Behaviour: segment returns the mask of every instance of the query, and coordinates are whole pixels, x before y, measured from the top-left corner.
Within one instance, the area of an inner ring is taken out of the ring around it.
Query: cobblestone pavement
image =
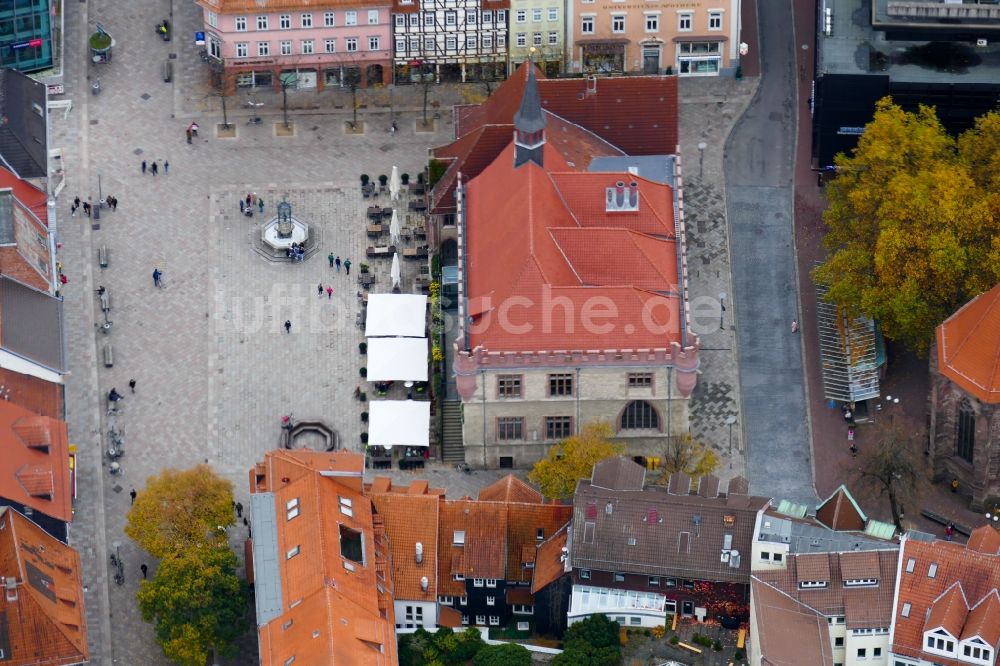
[[[233,483],[237,496],[246,506],[248,467],[277,442],[280,415],[292,411],[299,418],[326,415],[350,449],[359,444],[361,406],[351,397],[359,369],[356,281],[330,270],[324,258],[329,251],[352,258],[357,271],[366,245],[359,173],[388,174],[392,165],[416,175],[429,149],[451,137],[450,113],[442,113],[435,132],[417,134],[405,116],[396,135],[388,135],[389,114],[361,112],[367,126],[364,135],[344,134],[345,111],[292,111],[293,136],[278,136],[274,111],[257,127],[238,119],[235,139],[215,138],[214,99],[197,96],[195,83],[203,66],[191,44],[156,40],[151,27],[165,16],[172,16],[176,35],[192,34],[199,13],[191,2],[170,10],[165,3],[129,3],[119,0],[66,4],[66,95],[75,109],[51,115],[51,147],[63,149],[67,186],[58,205],[61,258],[71,282],[65,290],[70,372],[67,382],[67,416],[72,441],[80,447],[79,496],[72,541],[83,557],[91,664],[166,664],[135,604],[139,563],[157,564],[138,551],[123,534],[129,489],[142,490],[148,477],[169,466],[182,468],[206,461]],[[250,191],[265,198],[267,213],[286,195],[294,210],[323,236],[318,254],[301,264],[270,264],[253,252],[250,223],[238,215],[237,197]],[[698,431],[720,447],[721,428],[715,423],[732,399],[734,362],[705,361],[704,389],[694,400]],[[138,389],[124,401],[125,450],[122,475],[110,476],[102,456],[103,397],[113,386],[122,392],[133,377]],[[476,495],[479,487],[500,477],[500,473],[461,474],[433,465],[423,472],[392,472],[401,479],[424,478],[448,489],[448,496]],[[705,231],[691,234],[705,246],[694,253],[728,283],[719,247],[718,218],[704,214]],[[111,194],[120,200],[117,212],[103,211],[100,221],[68,217],[65,202],[76,195],[94,200]],[[93,65],[87,56],[86,36],[97,20],[117,39],[112,64]],[[95,289],[101,284],[111,292],[113,329],[106,337],[98,332]],[[125,563],[126,584],[109,584],[108,557],[116,545]],[[705,156],[705,180],[719,171],[721,136]],[[739,106],[739,95],[705,86],[714,104],[721,93],[724,112]],[[159,67],[175,53],[175,82],[163,83]],[[701,194],[692,176],[689,195],[718,207],[718,192]],[[201,136],[187,145],[184,131],[192,116],[201,122]],[[378,291],[388,290],[388,261],[375,265]],[[459,99],[455,87],[434,91],[443,108]],[[256,663],[256,644],[250,636],[244,654],[230,663]],[[104,368],[99,353],[106,342],[114,346],[114,367]],[[110,249],[110,268],[99,270],[94,257],[102,245]],[[412,89],[400,108],[416,119],[416,97]],[[154,289],[150,275],[155,266],[165,273],[165,289]],[[320,299],[315,291],[318,283],[334,285],[334,299]],[[160,175],[141,174],[141,161],[158,162]],[[235,547],[247,536],[239,524],[229,534]],[[89,94],[91,77],[102,81],[101,95]],[[726,131],[705,119],[698,132]],[[686,122],[692,122],[699,109],[685,106]],[[702,212],[691,212],[690,225],[698,229]],[[294,322],[290,335],[280,326],[287,318]],[[686,144],[687,165],[698,162]]]
[[[723,478],[747,474],[741,433],[739,371],[735,346],[735,324],[732,314],[732,281],[722,162],[724,145],[733,126],[751,100],[757,85],[757,79],[737,81],[728,79],[680,79],[680,133],[684,182],[684,203],[693,329],[701,338],[701,372],[690,403],[690,428],[694,438],[710,445],[721,458],[716,474]],[[724,304],[718,297],[724,292],[726,296]],[[733,424],[727,424],[727,418],[736,418]],[[704,151],[699,150],[699,143],[705,143]]]

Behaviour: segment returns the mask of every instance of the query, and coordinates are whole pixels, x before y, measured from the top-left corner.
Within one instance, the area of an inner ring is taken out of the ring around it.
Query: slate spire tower
[[[537,165],[543,166],[543,153],[545,141],[544,131],[546,120],[541,105],[533,61],[529,62],[527,68],[527,78],[520,107],[514,117],[515,168],[533,160]]]

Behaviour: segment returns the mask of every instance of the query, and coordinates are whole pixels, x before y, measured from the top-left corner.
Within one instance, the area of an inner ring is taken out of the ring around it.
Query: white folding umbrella
[[[392,200],[398,199],[401,186],[400,176],[398,166],[393,165],[392,169],[389,184],[390,195]]]
[[[401,224],[399,218],[398,209],[394,208],[392,212],[390,227],[390,236],[393,244],[398,244],[400,239],[401,231]]]
[[[398,253],[394,253],[392,263],[390,276],[394,287],[399,287],[401,278],[401,268]]]

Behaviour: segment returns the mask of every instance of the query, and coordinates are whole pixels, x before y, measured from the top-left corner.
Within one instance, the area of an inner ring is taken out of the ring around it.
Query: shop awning
[[[880,396],[878,344],[874,320],[863,316],[851,317],[841,310],[837,305],[824,300],[829,287],[821,284],[817,286],[817,311],[824,393],[825,399],[848,403],[857,402]]]
[[[366,323],[366,337],[396,336],[421,337],[425,336],[427,297],[422,295],[394,294],[370,294],[368,300]]]
[[[404,401],[374,400],[369,403],[369,437],[368,444],[387,447],[398,446],[429,446],[430,402],[408,400]]]
[[[367,380],[371,382],[376,381],[427,381],[428,353],[427,338],[368,338],[367,359]]]

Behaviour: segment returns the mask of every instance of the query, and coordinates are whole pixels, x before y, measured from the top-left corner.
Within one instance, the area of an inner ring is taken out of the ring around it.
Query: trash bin
[[[173,67],[171,62],[168,60],[163,62],[162,69],[162,75],[163,81],[169,83],[172,79]]]
[[[98,251],[98,259],[100,268],[104,269],[108,267],[109,261],[109,252],[107,246],[102,246]]]
[[[95,80],[92,84],[91,89],[92,87],[92,93],[95,95],[99,94],[101,90],[101,84],[99,80]]]

